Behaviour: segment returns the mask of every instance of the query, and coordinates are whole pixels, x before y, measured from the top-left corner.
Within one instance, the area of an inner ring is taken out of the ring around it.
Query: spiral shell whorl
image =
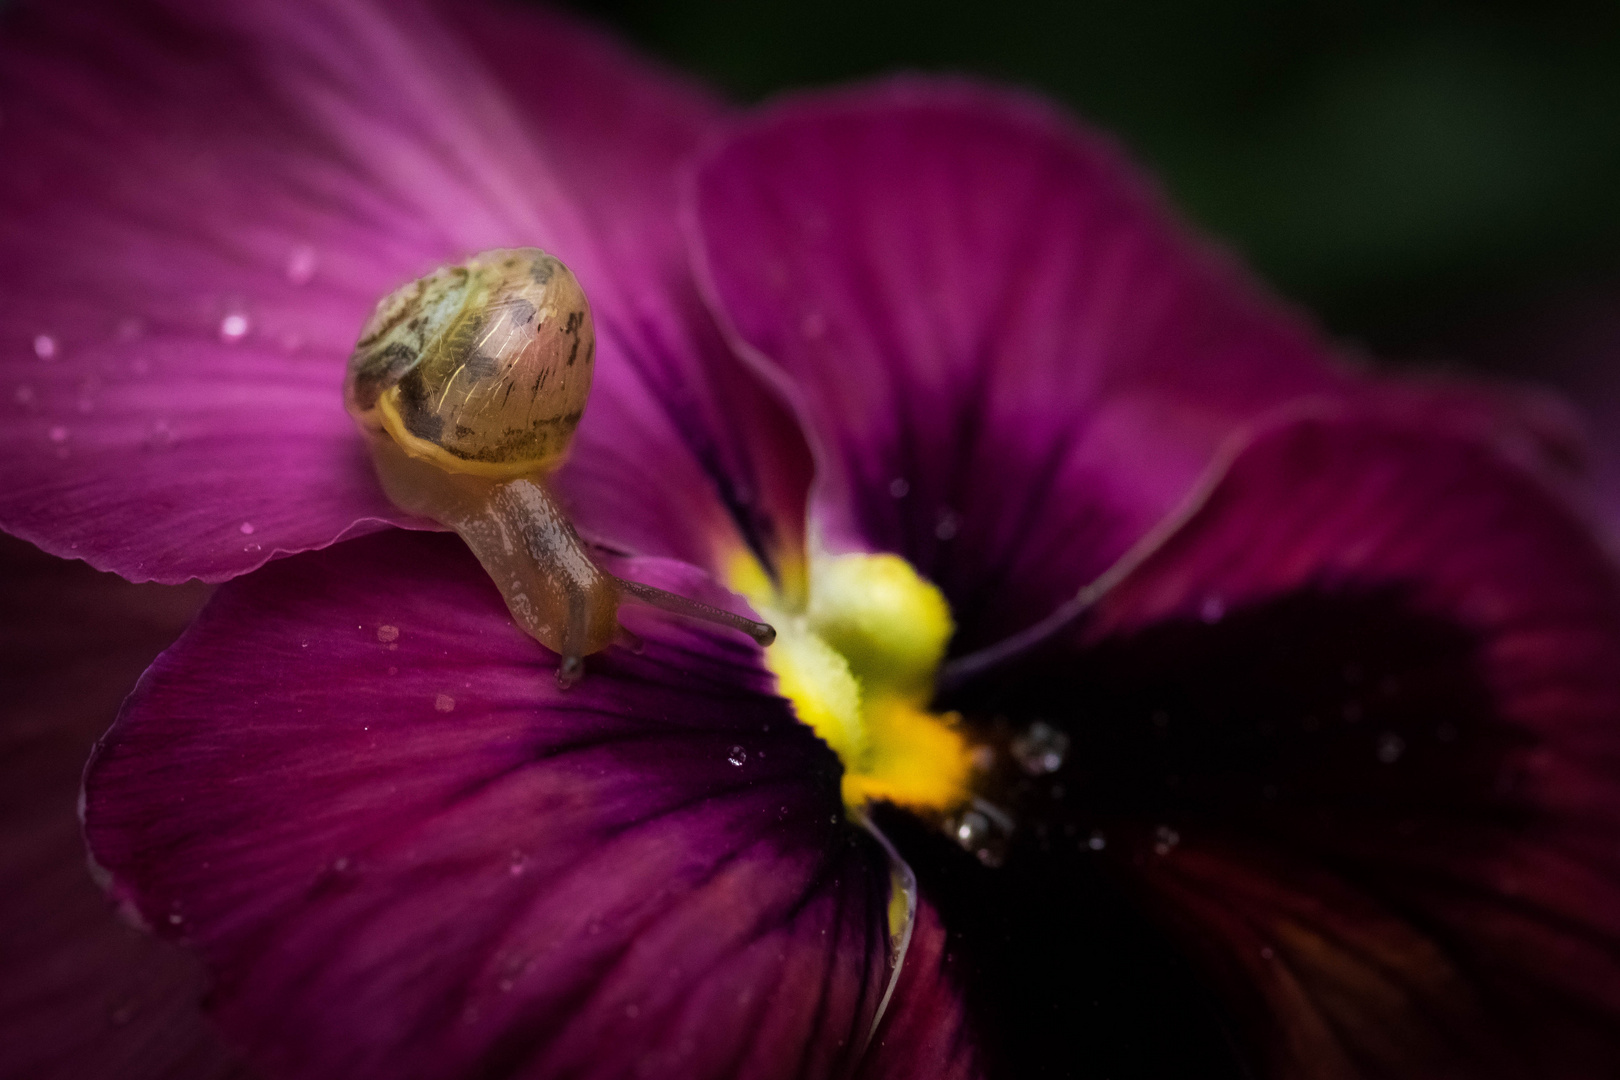
[[[497,477],[554,470],[564,459],[588,397],[594,365],[594,328],[589,307],[578,281],[558,260],[534,248],[492,250],[413,282],[384,298],[364,327],[349,363],[344,397],[349,411],[368,430],[391,437],[411,456],[426,459],[450,471]]]

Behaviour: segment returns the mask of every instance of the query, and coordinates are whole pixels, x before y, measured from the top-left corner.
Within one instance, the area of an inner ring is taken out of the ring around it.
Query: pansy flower
[[[83,817],[96,870],[127,917],[194,950],[209,974],[208,1013],[258,1071],[292,1077],[1279,1076],[1601,1076],[1620,1062],[1620,859],[1615,781],[1620,762],[1620,581],[1581,515],[1556,412],[1505,392],[1383,382],[1355,373],[1226,257],[1188,235],[1114,146],[1029,97],[959,82],[913,79],[801,98],[743,116],[559,17],[494,5],[176,2],[32,6],[8,13],[0,59],[0,242],[6,254],[0,328],[10,404],[0,526],[45,548],[139,580],[225,582],[188,632],[148,670],[86,772]],[[403,283],[483,250],[542,247],[574,270],[595,312],[597,384],[557,490],[579,529],[618,573],[775,622],[777,645],[626,608],[643,649],[606,648],[568,690],[459,539],[429,532],[386,500],[340,394],[344,363],[374,302]]]

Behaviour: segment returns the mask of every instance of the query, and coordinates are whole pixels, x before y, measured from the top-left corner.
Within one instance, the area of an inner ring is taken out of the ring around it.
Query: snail
[[[623,597],[744,632],[763,646],[775,640],[774,628],[675,594],[613,576],[598,564],[548,487],[547,479],[564,461],[586,405],[592,381],[595,345],[591,311],[579,282],[561,262],[536,248],[489,250],[404,286],[380,300],[349,359],[344,392],[346,408],[365,432],[380,481],[395,505],[451,528],[461,536],[495,582],[518,626],[561,657],[556,679],[566,689],[583,675],[583,658],[617,640],[636,641],[617,621]]]

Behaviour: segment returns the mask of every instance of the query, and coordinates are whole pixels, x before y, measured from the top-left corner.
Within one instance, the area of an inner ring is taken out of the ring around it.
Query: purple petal
[[[985,1074],[975,1052],[975,1046],[958,983],[961,976],[950,950],[947,932],[935,908],[924,899],[919,904],[909,946],[895,990],[858,1076],[866,1080],[975,1080]]]
[[[812,514],[834,548],[898,550],[946,589],[967,647],[994,640],[1043,616],[1099,573],[1184,498],[1226,434],[1280,401],[1337,384],[1319,343],[1224,256],[1189,238],[1113,146],[1029,99],[961,84],[905,79],[867,90],[807,98],[775,109],[715,150],[695,177],[694,221],[708,287],[746,349],[780,378],[814,436],[821,469]]]
[[[87,780],[86,831],[115,893],[158,931],[193,944],[216,977],[216,1019],[272,1072],[298,1076],[626,1075],[639,1069],[671,1077],[821,1075],[845,1069],[862,1042],[886,983],[888,861],[841,816],[836,760],[779,699],[751,641],[626,609],[648,646],[640,656],[615,648],[589,658],[585,681],[566,693],[554,685],[555,658],[513,627],[488,579],[453,538],[392,533],[286,561],[222,589],[191,630],[147,675],[93,763]],[[635,568],[642,578],[690,591],[697,575],[649,559]]]
[[[1073,767],[1061,779],[1108,837],[1107,846],[1223,986],[1253,1054],[1271,1076],[1608,1076],[1620,1057],[1620,677],[1620,573],[1595,538],[1512,447],[1366,416],[1319,413],[1258,434],[1190,521],[1100,601],[1076,649],[999,675],[1005,688],[1046,686],[1047,701],[1023,703],[1071,725]]]
[[[384,499],[339,394],[344,359],[374,301],[402,281],[482,248],[534,243],[567,260],[595,299],[602,336],[598,400],[582,435],[580,502],[630,487],[656,518],[686,522],[681,539],[731,527],[710,472],[735,466],[724,454],[709,462],[688,445],[642,368],[669,382],[712,330],[685,326],[696,306],[662,298],[658,285],[679,253],[668,225],[672,157],[697,139],[715,111],[710,101],[553,15],[459,8],[444,15],[413,3],[176,3],[49,5],[11,14],[0,64],[0,153],[18,165],[1,178],[0,364],[4,364],[8,481],[0,497],[0,525],[45,547],[142,580],[227,579],[273,558],[406,519]],[[599,513],[585,523],[606,539],[659,553],[637,518]],[[624,451],[630,460],[595,461],[596,444]]]
[[[454,18],[518,103],[544,122],[543,142],[593,150],[555,155],[547,161],[576,202],[592,240],[590,263],[577,265],[597,313],[603,348],[596,393],[581,429],[573,464],[560,478],[585,530],[638,552],[678,557],[698,565],[715,566],[740,534],[772,563],[794,556],[802,544],[811,462],[795,420],[724,342],[694,284],[677,214],[679,168],[715,125],[722,107],[705,92],[628,55],[610,42],[568,25],[548,26],[512,8],[456,5]],[[544,50],[548,63],[532,63],[537,50]]]
[[[1472,364],[1557,386],[1578,404],[1588,422],[1592,438],[1591,471],[1597,507],[1613,537],[1620,538],[1620,281],[1611,279],[1585,287],[1561,290],[1551,296],[1521,297],[1459,329],[1445,351],[1466,356]]]
[[[7,658],[0,681],[0,874],[0,1045],[5,1048],[0,1074],[37,1080],[152,1080],[180,1076],[196,1079],[242,1075],[240,1065],[201,1013],[202,979],[195,960],[117,920],[89,876],[76,813],[77,793],[85,759],[144,666],[177,635],[205,597],[198,587],[137,586],[44,555],[17,540],[0,537],[0,646]]]

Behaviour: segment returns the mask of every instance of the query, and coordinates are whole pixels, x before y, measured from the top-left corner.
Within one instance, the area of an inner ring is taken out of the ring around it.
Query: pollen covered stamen
[[[898,555],[858,553],[814,558],[809,567],[808,601],[793,606],[771,588],[751,557],[740,556],[731,576],[733,585],[779,628],[779,639],[765,659],[800,718],[832,748],[844,766],[843,800],[852,813],[860,813],[869,802],[886,801],[931,814],[947,815],[970,800],[971,749],[955,715],[929,712],[935,675],[954,627],[944,595]]]

